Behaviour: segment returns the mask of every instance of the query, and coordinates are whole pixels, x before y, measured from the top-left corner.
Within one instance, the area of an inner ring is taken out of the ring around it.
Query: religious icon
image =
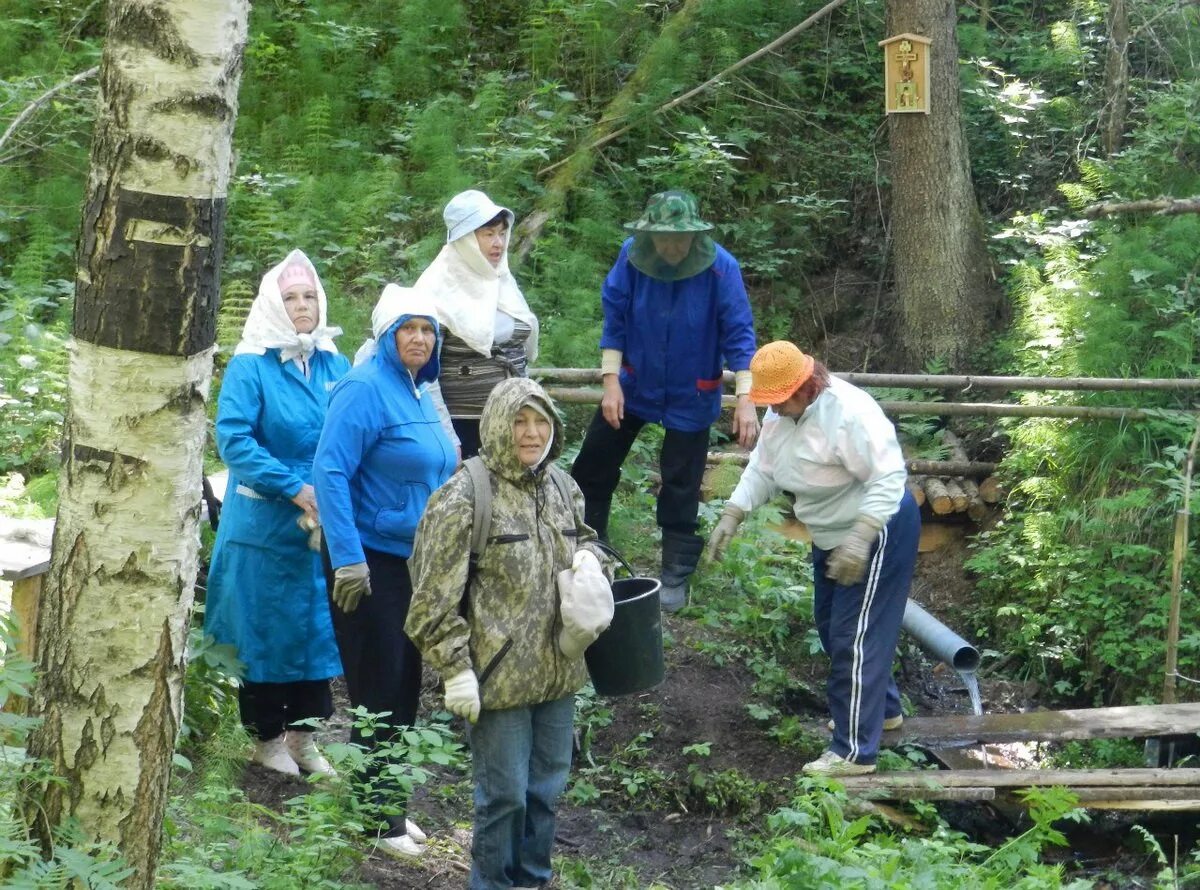
[[[885,52],[885,109],[888,113],[905,112],[917,112],[928,113],[929,51],[930,39],[914,34],[901,34],[879,42]]]

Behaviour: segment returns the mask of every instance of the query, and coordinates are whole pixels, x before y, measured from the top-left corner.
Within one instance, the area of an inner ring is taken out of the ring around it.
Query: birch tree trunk
[[[125,886],[152,888],[174,746],[180,722],[186,636],[197,568],[200,479],[217,305],[226,194],[233,161],[231,148],[249,7],[248,0],[109,0],[99,102],[77,260],[76,300],[69,370],[69,396],[53,553],[40,614],[36,655],[40,676],[33,703],[43,722],[30,741],[30,752],[49,761],[68,782],[48,788],[33,819],[41,836],[68,817],[78,818],[89,838],[115,842],[136,873]]]
[[[900,344],[907,364],[914,370],[924,368],[932,358],[944,360],[950,370],[967,370],[971,355],[982,347],[994,324],[999,300],[992,281],[983,225],[974,194],[968,150],[961,119],[955,4],[950,0],[888,0],[887,34],[914,33],[930,38],[930,114],[890,114],[889,132],[892,160],[891,222],[896,286],[900,308]]]

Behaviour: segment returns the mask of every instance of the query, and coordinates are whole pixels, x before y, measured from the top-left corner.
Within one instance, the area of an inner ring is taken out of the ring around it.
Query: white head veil
[[[241,339],[235,350],[235,354],[251,353],[261,355],[271,348],[279,349],[282,363],[300,356],[309,356],[317,349],[328,352],[338,352],[332,339],[342,333],[341,328],[325,326],[328,318],[326,295],[315,268],[303,252],[296,249],[264,275],[244,326]],[[284,305],[278,282],[281,272],[295,263],[305,264],[311,273],[318,299],[318,314],[317,325],[311,333],[297,333]]]
[[[447,205],[444,212],[448,242],[416,282],[413,288],[432,298],[436,306],[438,322],[482,355],[489,357],[494,340],[496,311],[500,310],[531,327],[531,333],[526,342],[527,359],[532,363],[538,354],[539,325],[508,266],[508,239],[512,233],[513,212],[493,203],[482,191],[470,190],[456,195]],[[494,268],[480,250],[473,231],[499,214],[504,214],[509,222],[504,254],[498,266]]]
[[[388,283],[384,288],[378,301],[372,311],[372,336],[361,345],[354,356],[354,365],[358,365],[370,360],[378,351],[378,341],[395,322],[403,315],[418,315],[437,319],[434,303],[424,295],[418,293],[415,288],[402,287],[394,283]]]

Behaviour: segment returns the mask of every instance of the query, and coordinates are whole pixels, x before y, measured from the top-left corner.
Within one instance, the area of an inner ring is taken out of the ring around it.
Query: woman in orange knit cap
[[[828,751],[802,768],[809,775],[847,776],[873,772],[882,731],[902,725],[899,694],[891,670],[916,558],[920,527],[918,508],[905,486],[906,468],[894,427],[870,394],[830,375],[824,365],[789,342],[776,341],[759,348],[750,365],[753,381],[749,396],[755,404],[769,406],[757,445],[708,542],[709,556],[719,558],[745,515],[783,491],[792,495],[794,515],[809,528],[813,540],[814,616],[822,644],[831,661],[827,693],[834,734]]]

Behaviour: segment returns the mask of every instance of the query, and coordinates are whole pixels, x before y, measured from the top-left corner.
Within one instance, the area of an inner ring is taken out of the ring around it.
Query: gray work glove
[[[842,586],[856,584],[863,580],[872,548],[884,525],[876,519],[860,513],[844,541],[832,551],[827,561],[826,576]]]
[[[473,724],[478,720],[481,706],[478,681],[473,670],[467,668],[446,681],[444,703],[447,710],[454,715],[462,717]]]
[[[728,501],[724,507],[720,518],[709,537],[706,553],[707,558],[711,560],[720,560],[727,546],[734,536],[740,524],[745,518],[745,511]]]
[[[331,597],[334,603],[345,613],[351,613],[357,608],[361,599],[364,595],[369,596],[371,592],[369,570],[366,562],[361,562],[340,567],[336,569],[334,574],[335,578]]]

